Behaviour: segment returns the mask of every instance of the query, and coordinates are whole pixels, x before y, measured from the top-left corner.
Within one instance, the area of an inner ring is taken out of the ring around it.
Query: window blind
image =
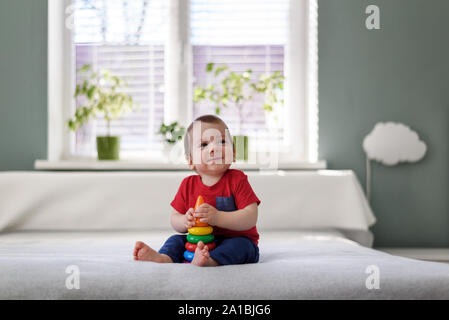
[[[164,108],[164,55],[167,34],[169,0],[74,0],[75,7],[73,36],[77,69],[88,62],[96,69],[107,68],[127,81],[129,86],[126,90],[140,106],[140,110],[124,116],[121,120],[112,122],[112,134],[121,135],[123,155],[137,156],[149,154],[162,148],[161,137],[155,134],[163,120]],[[213,79],[204,71],[208,62],[225,63],[234,71],[243,71],[253,69],[253,79],[264,73],[284,70],[284,54],[287,37],[287,31],[289,0],[248,0],[244,1],[230,0],[190,0],[190,40],[193,52],[193,85],[208,85]],[[106,124],[100,116],[97,120],[77,131],[73,153],[82,156],[95,156],[95,136],[106,133]],[[253,136],[266,132],[267,123],[262,107],[264,98],[259,95],[245,106],[244,125],[245,134]],[[237,112],[231,108],[224,108],[220,115],[228,124],[232,133],[236,133],[238,121]],[[204,103],[194,104],[193,117],[206,113],[214,113],[215,107]],[[280,121],[279,129],[274,135],[271,131],[269,138],[283,140],[282,121]],[[77,74],[76,80],[81,82],[81,76]]]
[[[74,0],[75,11],[74,12],[74,43],[81,43],[150,44],[163,44],[165,41],[165,35],[167,11],[167,0]]]
[[[244,1],[232,0],[217,0],[213,1],[201,0],[191,0],[190,14],[191,36],[191,41],[193,49],[193,59],[194,85],[208,86],[217,83],[212,74],[206,72],[206,65],[210,62],[217,64],[227,64],[230,69],[235,72],[243,72],[250,68],[253,72],[252,78],[257,79],[261,74],[279,71],[283,74],[284,68],[284,49],[287,41],[289,0],[248,0]],[[223,108],[219,115],[228,125],[232,134],[245,134],[251,137],[257,137],[261,140],[272,139],[279,141],[283,139],[282,115],[279,120],[279,126],[275,133],[267,131],[267,124],[265,115],[262,107],[264,98],[262,95],[256,95],[250,102],[245,104],[243,115],[243,128],[239,128],[239,120],[238,113],[234,107]],[[194,117],[207,113],[215,114],[215,105],[204,101],[199,103],[195,103],[193,113]],[[253,144],[252,149],[257,146]]]
[[[191,40],[193,45],[263,45],[272,44],[285,45],[287,38],[289,0],[216,0],[212,1],[208,0],[190,0],[190,10]]]
[[[111,122],[111,134],[121,136],[121,150],[124,157],[141,156],[162,149],[161,138],[155,134],[163,120],[164,92],[164,48],[167,24],[166,20],[167,12],[166,1],[162,0],[75,0],[74,25],[73,35],[75,51],[76,70],[85,64],[91,64],[94,70],[107,69],[124,79],[129,86],[122,91],[129,93],[140,107],[133,112]],[[105,135],[107,131],[106,123],[100,115],[95,121],[77,131],[73,151],[76,156],[96,156],[95,137],[99,135]],[[83,75],[77,74],[76,81],[81,82]]]

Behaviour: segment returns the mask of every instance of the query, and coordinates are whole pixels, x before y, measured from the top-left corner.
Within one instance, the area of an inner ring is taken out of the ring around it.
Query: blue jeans
[[[215,236],[214,241],[216,245],[216,248],[210,252],[210,257],[221,265],[243,264],[250,263],[257,263],[259,259],[259,249],[249,238],[243,237],[237,237],[227,238],[223,236]],[[172,259],[174,263],[182,263],[184,259],[183,255],[185,251],[185,245],[187,241],[186,235],[174,235],[167,239],[163,246],[160,248],[159,253],[168,255]]]

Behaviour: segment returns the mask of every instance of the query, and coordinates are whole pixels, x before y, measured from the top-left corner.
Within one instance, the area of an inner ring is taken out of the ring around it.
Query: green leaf
[[[252,71],[253,70],[249,69],[245,71],[242,75],[245,81],[249,81],[251,77]]]
[[[88,99],[92,99],[94,93],[96,89],[96,86],[92,86],[87,90],[86,94],[88,98]]]
[[[208,63],[206,67],[206,71],[208,72],[211,72],[212,71],[214,67],[214,63],[210,62],[212,63]]]
[[[74,95],[75,99],[79,94],[80,96],[81,86],[79,84],[77,85],[76,86]]]
[[[264,110],[269,112],[273,111],[273,109],[271,105],[265,104],[264,103],[263,108]]]
[[[228,70],[228,69],[227,65],[223,65],[219,67],[218,67],[215,72],[215,77],[216,77],[222,72],[226,70]]]
[[[90,64],[86,64],[84,65],[80,68],[78,72],[80,73],[84,73],[90,70],[91,66]]]

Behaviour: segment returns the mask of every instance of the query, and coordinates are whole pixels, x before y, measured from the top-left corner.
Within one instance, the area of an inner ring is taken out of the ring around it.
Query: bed
[[[368,229],[376,220],[352,171],[299,172],[248,173],[250,182],[264,204],[260,209],[260,262],[254,264],[200,268],[187,264],[160,264],[133,260],[132,253],[135,241],[140,240],[157,249],[172,232],[168,227],[168,200],[173,196],[182,177],[191,173],[187,172],[145,173],[101,173],[97,172],[73,173],[7,172],[0,175],[0,299],[263,299],[449,299],[449,264],[422,261],[390,255],[372,248],[372,234]],[[203,290],[194,290],[194,283],[205,285]]]

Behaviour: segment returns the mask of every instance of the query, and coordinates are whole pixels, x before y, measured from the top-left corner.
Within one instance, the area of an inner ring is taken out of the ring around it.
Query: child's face
[[[195,170],[201,175],[203,174],[216,175],[220,174],[227,170],[235,160],[235,154],[232,141],[229,133],[223,125],[219,123],[212,123],[196,122],[193,127],[192,131],[191,150],[191,155],[189,161],[190,169]]]

